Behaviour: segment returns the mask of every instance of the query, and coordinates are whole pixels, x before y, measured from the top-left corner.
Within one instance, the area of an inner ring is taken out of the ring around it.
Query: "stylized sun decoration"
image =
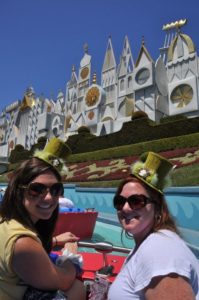
[[[178,108],[182,108],[189,104],[191,101],[193,97],[193,90],[191,86],[187,84],[182,84],[178,86],[172,91],[171,96],[170,98],[173,104]]]
[[[93,88],[89,89],[86,95],[85,101],[86,101],[87,106],[91,106],[95,105],[99,98],[100,92],[98,88],[96,87],[91,87]]]

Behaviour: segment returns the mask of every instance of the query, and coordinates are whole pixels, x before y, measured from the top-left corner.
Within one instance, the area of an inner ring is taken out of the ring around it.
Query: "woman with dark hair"
[[[42,299],[85,299],[85,293],[82,282],[77,279],[79,268],[67,258],[63,263],[61,267],[54,264],[49,257],[53,244],[52,240],[59,209],[58,204],[59,198],[63,193],[63,185],[61,181],[61,176],[57,168],[63,165],[63,159],[69,151],[67,147],[60,139],[52,139],[44,150],[35,154],[35,157],[22,163],[13,173],[0,206],[0,234],[1,238],[0,249],[0,299],[9,300],[14,299],[21,300],[25,297],[28,286],[32,286],[39,291],[46,292],[46,297]],[[63,291],[62,298],[56,298],[58,290]],[[63,153],[59,152],[62,147]]]
[[[177,228],[168,208],[164,197],[163,190],[168,180],[170,171],[172,170],[173,166],[170,162],[161,156],[150,151],[144,158],[133,165],[132,170],[132,174],[121,183],[113,200],[114,207],[117,211],[118,218],[125,232],[133,237],[135,242],[135,247],[128,256],[121,270],[113,284],[111,285],[108,296],[108,300],[119,300],[123,299],[128,300],[138,299],[147,300],[190,300],[199,299],[199,264],[197,259],[180,236]]]

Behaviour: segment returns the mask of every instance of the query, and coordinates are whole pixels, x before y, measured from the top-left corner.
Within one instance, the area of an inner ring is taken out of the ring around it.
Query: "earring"
[[[156,214],[156,218],[155,216],[157,223],[158,224],[159,224],[161,220],[161,218],[162,218],[160,214],[158,214],[157,216]]]

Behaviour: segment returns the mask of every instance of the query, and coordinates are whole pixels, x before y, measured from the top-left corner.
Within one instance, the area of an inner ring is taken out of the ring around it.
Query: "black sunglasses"
[[[33,182],[27,185],[20,185],[19,187],[23,189],[27,189],[28,194],[32,197],[45,197],[48,192],[50,192],[51,196],[56,197],[60,196],[63,194],[64,190],[63,184],[60,182],[58,182],[50,186],[50,187],[45,185],[41,183],[35,182]]]
[[[127,201],[131,209],[138,209],[142,208],[147,205],[146,204],[154,202],[149,198],[144,195],[140,194],[140,195],[135,194],[133,195],[132,195],[127,198],[124,197],[120,195],[114,197],[113,200],[113,204],[115,209],[118,210],[122,210],[122,209]]]

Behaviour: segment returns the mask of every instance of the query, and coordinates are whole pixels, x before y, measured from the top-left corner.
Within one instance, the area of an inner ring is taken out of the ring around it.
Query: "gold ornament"
[[[93,111],[91,111],[88,113],[88,117],[91,121],[93,119],[94,115],[95,115]]]
[[[82,79],[84,79],[88,76],[89,72],[89,68],[88,67],[84,67],[81,71],[80,75]]]
[[[96,87],[91,87],[93,88],[89,89],[86,95],[85,101],[86,101],[87,106],[91,106],[95,105],[99,98],[100,92],[98,88]]]

